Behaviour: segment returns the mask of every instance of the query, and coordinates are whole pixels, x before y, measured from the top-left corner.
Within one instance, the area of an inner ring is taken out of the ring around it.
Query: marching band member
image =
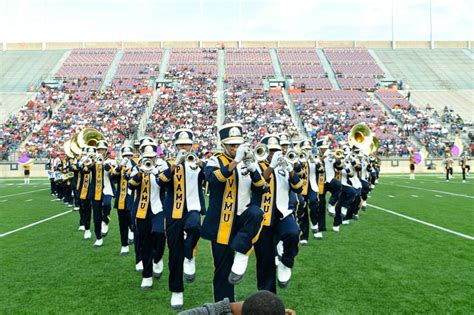
[[[293,210],[289,208],[291,192],[300,193],[302,189],[303,183],[293,169],[293,164],[286,160],[281,151],[280,140],[277,135],[268,135],[261,139],[261,143],[266,145],[269,150],[269,154],[266,160],[259,163],[259,168],[264,178],[268,184],[268,191],[262,194],[257,194],[252,203],[261,208],[264,213],[264,217],[260,234],[258,240],[255,244],[255,251],[257,262],[257,286],[258,290],[267,290],[276,293],[276,283],[277,277],[279,286],[283,288],[287,286],[291,276],[291,269],[293,266],[295,257],[298,253],[299,231],[298,225],[293,215]],[[281,254],[281,260],[278,264],[277,269],[270,267],[274,262],[275,252],[275,239],[281,240],[283,244],[283,251]]]
[[[446,152],[444,162],[446,174],[446,182],[449,182],[453,175],[453,160],[449,152]]]
[[[360,162],[360,165],[361,169],[359,173],[359,178],[362,186],[361,191],[361,197],[362,203],[361,207],[364,212],[366,210],[368,195],[370,191],[369,179],[369,175],[372,170],[371,164],[368,156],[363,156]]]
[[[79,169],[77,165],[78,161],[77,156],[74,157],[74,158],[70,160],[69,169],[70,172],[73,172],[74,176],[71,180],[71,186],[73,198],[74,206],[74,210],[80,210],[80,201],[78,188],[80,179],[80,174]]]
[[[115,160],[111,159],[107,151],[108,149],[108,144],[105,140],[98,141],[97,150],[98,155],[102,158],[103,162],[103,190],[102,203],[101,207],[102,209],[102,213],[101,232],[102,236],[106,236],[108,233],[108,227],[110,220],[110,215],[112,204],[112,199],[115,195],[115,186],[111,184],[110,175],[116,165]]]
[[[340,216],[340,213],[336,214],[336,204],[339,198],[341,187],[340,177],[342,168],[342,164],[341,157],[336,155],[336,151],[331,151],[327,149],[327,144],[323,144],[321,148],[322,154],[322,158],[324,163],[325,171],[325,176],[324,191],[322,195],[320,195],[320,202],[325,204],[326,197],[326,193],[330,191],[331,195],[329,202],[328,212],[330,216],[336,217],[336,215]],[[336,220],[334,218],[333,227],[333,231],[339,232],[339,226],[334,224]]]
[[[62,181],[62,183],[64,191],[64,203],[68,205],[68,207],[73,207],[73,185],[72,178],[68,178]],[[71,172],[71,166],[74,160],[69,157],[65,156],[63,160],[63,174],[67,174]]]
[[[346,220],[353,219],[358,221],[358,213],[361,202],[361,196],[362,184],[360,180],[361,166],[359,158],[360,153],[358,154],[354,153],[350,159],[353,169],[354,175],[351,179],[352,187],[356,190],[356,194],[353,201],[351,206],[346,215]],[[355,149],[354,151],[360,151]]]
[[[128,187],[137,193],[134,199],[133,210],[136,229],[137,234],[135,236],[138,240],[139,248],[143,265],[141,289],[148,289],[152,287],[153,283],[153,276],[160,279],[163,269],[163,265],[162,258],[164,251],[165,244],[164,221],[162,202],[164,195],[157,183],[157,180],[155,176],[158,172],[154,168],[154,160],[156,157],[157,144],[144,138],[140,147],[141,157],[138,166],[134,170],[128,183]]]
[[[300,208],[300,212],[301,214],[304,204],[304,199],[301,193],[301,191],[297,193],[296,193],[292,191],[290,193],[290,201],[289,208],[295,211]],[[279,135],[280,139],[280,143],[282,150],[282,154],[285,155],[287,154],[290,145],[293,145],[292,141],[287,133],[280,133]],[[300,162],[298,161],[294,164],[295,172],[298,168],[301,169]],[[282,244],[281,244],[279,248],[281,248]]]
[[[342,185],[339,200],[336,205],[336,215],[335,219],[334,226],[339,227],[341,223],[345,225],[350,223],[346,218],[348,211],[351,207],[356,197],[357,193],[352,184],[353,177],[356,176],[353,166],[357,162],[351,159],[351,151],[349,147],[346,147],[344,151],[345,157],[343,164],[343,168],[341,171],[341,183]]]
[[[92,183],[92,175],[89,169],[92,166],[93,160],[89,157],[95,154],[95,148],[87,146],[83,148],[83,156],[79,162],[79,166],[81,171],[81,180],[79,188],[83,214],[83,221],[85,230],[84,233],[84,240],[91,240],[90,224],[91,218],[91,203],[93,198]]]
[[[415,166],[416,162],[414,156],[413,151],[410,151],[409,161],[410,173],[410,180],[415,180]]]
[[[79,160],[76,158],[70,167],[71,171],[74,173],[73,186],[73,190],[75,202],[75,206],[74,210],[79,210],[80,219],[78,231],[85,231],[85,218],[82,203],[80,196],[82,185],[83,178],[82,175],[82,166],[80,166],[80,161],[86,154],[85,148],[82,149],[81,155]]]
[[[319,193],[318,178],[319,174],[325,170],[319,160],[311,158],[312,144],[310,140],[303,140],[299,146],[302,151],[306,152],[307,159],[301,162],[302,166],[297,168],[297,173],[304,182],[302,193],[306,204],[303,207],[302,212],[298,213],[300,227],[302,234],[300,242],[304,245],[307,244],[309,232],[309,222],[311,219],[312,228],[315,233],[317,232],[318,216],[318,197]],[[309,209],[309,218],[308,215],[308,207]]]
[[[253,245],[257,240],[263,218],[263,212],[258,206],[250,205],[253,191],[264,191],[265,181],[257,170],[256,163],[243,164],[243,160],[249,152],[249,146],[244,143],[241,124],[231,123],[222,126],[219,132],[220,139],[224,147],[224,152],[210,158],[205,169],[206,179],[209,183],[210,198],[206,216],[202,226],[202,237],[211,241],[211,245],[214,264],[213,290],[215,301],[219,301],[227,297],[231,302],[235,301],[234,292],[234,285],[241,282],[246,270],[248,262],[248,255]]]
[[[463,180],[463,183],[465,183],[466,179],[469,175],[470,168],[469,161],[469,156],[467,151],[465,151],[461,158],[461,164]]]
[[[84,166],[83,171],[91,175],[89,192],[88,196],[91,201],[93,213],[94,229],[96,240],[93,247],[99,247],[103,246],[102,222],[104,217],[103,212],[104,186],[104,178],[107,171],[112,166],[108,165],[104,165],[100,158],[103,158],[104,151],[106,152],[108,144],[102,140],[98,142],[97,150],[101,152],[96,154],[89,165]]]
[[[131,224],[131,217],[130,204],[129,200],[131,196],[128,192],[129,169],[127,166],[134,154],[132,145],[123,145],[120,149],[121,157],[121,162],[113,169],[111,169],[111,173],[117,180],[117,194],[115,200],[114,207],[117,211],[118,216],[121,247],[120,255],[125,256],[129,254],[129,246],[128,235]]]
[[[174,160],[167,160],[165,170],[158,176],[158,183],[166,192],[166,198],[164,204],[164,209],[166,220],[166,237],[169,250],[169,289],[172,293],[171,304],[172,309],[180,309],[183,305],[183,294],[184,290],[183,277],[188,282],[193,282],[195,278],[195,265],[194,252],[197,248],[197,244],[199,240],[201,231],[201,214],[205,214],[205,206],[203,190],[204,174],[202,161],[198,161],[196,155],[191,155],[194,135],[190,129],[178,129],[174,134],[174,144],[178,153]]]

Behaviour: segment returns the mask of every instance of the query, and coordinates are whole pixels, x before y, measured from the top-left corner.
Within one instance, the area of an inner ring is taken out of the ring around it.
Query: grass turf
[[[472,284],[474,280],[472,269],[474,260],[473,241],[386,213],[369,207],[360,220],[342,228],[340,233],[326,232],[323,241],[310,240],[309,246],[300,247],[289,288],[277,291],[287,306],[295,309],[298,314],[385,313],[471,313],[474,308]],[[94,250],[91,241],[82,241],[82,233],[77,231],[79,213],[73,212],[27,229],[0,238],[0,312],[6,314],[29,313],[90,313],[105,314],[116,313],[173,314],[169,307],[170,294],[167,287],[168,271],[166,267],[163,276],[150,291],[144,292],[139,287],[141,276],[134,269],[134,256],[121,257],[116,212],[113,211],[111,227],[102,248]],[[473,198],[450,195],[445,192],[474,197],[474,186],[469,182],[465,184],[447,183],[439,176],[417,176],[417,181],[408,181],[408,177],[390,176],[382,177],[378,186],[372,193],[369,203],[466,234],[473,236]],[[68,210],[62,203],[52,201],[48,190],[34,191],[45,188],[47,181],[34,181],[28,186],[20,185],[21,181],[0,180],[0,234]],[[189,308],[212,301],[212,261],[209,242],[201,239],[197,259],[197,276],[194,284],[185,284],[185,307]],[[236,289],[237,299],[243,299],[256,290],[254,255],[252,256],[245,279]],[[441,191],[445,193],[422,190],[418,188]],[[328,229],[333,220],[328,217]]]

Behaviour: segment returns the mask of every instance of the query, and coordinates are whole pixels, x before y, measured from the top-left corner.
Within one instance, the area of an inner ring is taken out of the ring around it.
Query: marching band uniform
[[[356,193],[356,194],[352,203],[351,207],[349,208],[345,218],[346,220],[353,219],[357,220],[358,218],[358,211],[360,206],[361,200],[361,196],[362,184],[359,177],[361,172],[361,165],[358,159],[356,157],[355,159],[351,161],[351,162],[353,169],[354,175],[351,179],[351,183]]]
[[[71,186],[74,204],[74,210],[80,210],[80,201],[78,189],[78,185],[80,174],[79,169],[77,166],[77,162],[78,162],[76,158],[70,160],[69,171],[73,172],[74,176],[71,181]]]
[[[209,159],[205,171],[210,193],[208,210],[202,226],[202,237],[211,241],[211,245],[214,264],[213,290],[215,302],[227,297],[231,302],[235,301],[234,292],[234,284],[238,284],[242,279],[248,263],[248,254],[254,244],[257,240],[263,218],[263,211],[258,207],[251,204],[252,192],[259,191],[264,192],[265,181],[257,170],[248,170],[242,161],[248,150],[248,145],[243,145],[242,128],[241,124],[225,124],[218,132],[223,145],[241,145],[234,159],[226,153],[218,154]],[[230,171],[228,166],[233,160],[238,163],[236,168]]]
[[[341,223],[346,224],[350,222],[345,218],[355,199],[358,192],[353,188],[352,183],[353,177],[356,176],[353,166],[353,162],[346,159],[343,164],[343,168],[341,172],[341,182],[342,186],[339,201],[336,205],[336,218],[335,216],[334,226],[338,227]],[[340,213],[340,215],[337,214]]]
[[[371,163],[369,162],[368,157],[364,157],[361,161],[361,169],[359,173],[359,178],[362,186],[361,190],[362,210],[366,210],[367,201],[369,192],[370,192],[370,186],[368,181],[370,172],[372,171]]]
[[[276,283],[278,273],[278,285],[283,288],[286,287],[290,279],[295,257],[298,253],[299,231],[298,225],[293,214],[293,210],[289,208],[291,191],[295,194],[300,193],[303,186],[303,182],[293,170],[293,165],[289,165],[285,166],[279,165],[280,159],[284,158],[282,154],[278,136],[272,135],[263,137],[261,143],[266,145],[271,150],[280,150],[274,154],[271,163],[265,162],[259,162],[259,170],[263,174],[268,167],[272,169],[271,176],[267,179],[268,189],[266,192],[256,194],[253,203],[261,208],[264,213],[264,217],[260,234],[258,240],[255,244],[255,251],[257,263],[257,286],[258,290],[267,290],[276,293]],[[271,267],[274,262],[274,258],[276,253],[275,241],[280,239],[283,243],[283,251],[281,255],[281,260],[278,264],[277,270]]]
[[[415,169],[415,165],[416,163],[415,158],[412,152],[411,151],[409,158],[410,176],[410,180],[415,180],[415,173],[414,175]]]
[[[133,156],[133,148],[127,145],[123,145],[120,150],[121,150],[122,163],[111,169],[112,176],[116,179],[117,185],[116,192],[117,190],[114,206],[117,211],[118,216],[121,247],[120,255],[125,256],[129,254],[129,248],[128,233],[131,226],[131,214],[129,204],[129,200],[131,196],[128,192],[128,182],[129,178],[128,173],[129,169],[125,165],[131,161],[127,159]]]
[[[90,183],[88,195],[88,199],[91,201],[93,213],[94,229],[96,240],[93,247],[99,247],[103,245],[102,225],[103,215],[102,211],[102,206],[104,195],[104,177],[107,169],[111,169],[110,165],[105,165],[102,163],[97,161],[93,161],[92,164],[83,168],[84,172],[91,175],[90,179]]]
[[[325,151],[323,155],[323,159],[325,170],[325,174],[324,193],[320,197],[320,202],[324,204],[326,199],[325,197],[326,193],[330,191],[331,195],[328,203],[329,203],[328,211],[329,215],[335,217],[341,213],[336,214],[336,204],[339,198],[341,189],[341,182],[340,182],[342,166],[342,161],[332,156],[330,151]],[[333,223],[333,231],[338,232],[340,228]]]
[[[136,192],[136,198],[134,199],[133,210],[137,234],[135,237],[140,245],[141,256],[143,263],[142,279],[141,288],[148,289],[152,287],[153,283],[153,275],[157,278],[161,277],[163,267],[162,260],[165,245],[164,220],[162,202],[164,195],[157,183],[157,180],[154,174],[135,168],[135,172],[131,174],[131,178],[128,183],[128,187]],[[156,157],[156,143],[141,145],[142,158],[152,158]]]
[[[447,154],[444,161],[446,174],[446,181],[449,182],[453,175],[453,159],[449,156],[451,155]]]
[[[102,209],[102,213],[101,232],[102,236],[106,236],[108,233],[108,227],[110,220],[110,215],[112,204],[112,198],[116,195],[116,191],[115,187],[111,182],[110,176],[116,166],[115,160],[109,158],[103,162],[103,167],[104,171],[103,176],[103,190],[102,203],[101,207]],[[107,142],[103,141],[99,141],[97,149],[103,149],[107,150],[108,146]]]
[[[466,151],[463,156],[461,158],[461,164],[463,180],[463,184],[464,182],[465,184],[466,176],[469,176],[470,167],[469,162],[469,157]]]
[[[90,158],[87,155],[95,153],[95,148],[91,147],[85,147],[83,150],[84,157],[79,161],[79,165],[81,173],[81,180],[79,184],[80,197],[82,206],[84,229],[85,227],[84,238],[85,240],[89,240],[91,237],[90,227],[91,215],[91,201],[93,197],[92,184],[92,175],[89,169],[91,165],[92,161],[91,160],[87,166],[83,163]]]
[[[64,203],[68,205],[68,207],[73,207],[73,194],[72,189],[73,187],[72,178],[67,178],[69,179],[64,180],[63,184],[64,188]],[[71,171],[71,167],[73,160],[69,158],[63,160],[64,164],[63,165],[63,170],[64,174],[68,173]]]
[[[172,309],[180,309],[183,305],[183,293],[184,289],[183,278],[188,282],[193,282],[195,277],[195,264],[194,255],[201,232],[201,214],[205,214],[205,206],[203,189],[204,177],[204,170],[195,162],[185,161],[187,151],[179,151],[175,160],[168,160],[165,164],[165,169],[158,177],[158,183],[166,192],[166,198],[164,204],[164,209],[166,220],[166,237],[169,250],[169,289],[172,293],[171,303]],[[178,129],[174,135],[174,145],[193,145],[193,132],[188,129]]]
[[[301,241],[308,241],[309,229],[309,220],[311,220],[313,227],[317,229],[318,219],[318,199],[319,193],[318,178],[320,173],[324,171],[320,161],[310,161],[309,159],[305,162],[301,163],[301,168],[296,169],[298,175],[302,178],[304,183],[302,193],[306,204],[303,207],[303,213],[297,214],[300,218],[299,223],[302,232]],[[300,143],[301,150],[307,150],[307,152],[311,153],[312,146],[310,140],[305,140]],[[309,218],[308,215],[308,207],[309,209]]]

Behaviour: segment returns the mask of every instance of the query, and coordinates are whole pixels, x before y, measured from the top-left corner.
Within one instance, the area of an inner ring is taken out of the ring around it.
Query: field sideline
[[[278,292],[287,307],[295,309],[298,314],[442,313],[469,314],[474,310],[473,268],[474,258],[474,177],[463,184],[458,175],[449,183],[440,175],[417,175],[416,181],[410,181],[407,175],[384,175],[370,197],[368,211],[361,214],[361,219],[341,228],[341,233],[326,232],[322,241],[310,240],[308,246],[300,247],[289,288]],[[134,256],[120,257],[116,209],[112,211],[112,221],[103,248],[92,249],[93,241],[82,241],[82,233],[77,231],[79,215],[57,201],[49,193],[49,181],[41,179],[33,179],[30,185],[23,185],[22,180],[0,179],[0,314],[34,313],[92,313],[105,314],[116,313],[173,314],[169,306],[167,256],[165,256],[165,271],[162,278],[155,282],[152,290],[145,292],[140,289],[141,275],[134,271]],[[185,285],[185,309],[212,301],[211,281],[213,268],[209,242],[201,239],[198,253],[196,282]],[[246,278],[236,289],[237,299],[243,299],[256,290],[254,256],[252,256]],[[330,231],[332,218],[327,217],[327,227]],[[49,218],[50,219],[35,225],[30,225]]]

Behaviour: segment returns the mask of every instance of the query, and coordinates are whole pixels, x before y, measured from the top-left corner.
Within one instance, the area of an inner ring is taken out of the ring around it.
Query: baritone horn
[[[361,123],[354,125],[351,129],[348,137],[348,141],[350,145],[357,148],[365,154],[370,154],[371,148],[373,141],[373,136],[371,131],[365,123]]]

